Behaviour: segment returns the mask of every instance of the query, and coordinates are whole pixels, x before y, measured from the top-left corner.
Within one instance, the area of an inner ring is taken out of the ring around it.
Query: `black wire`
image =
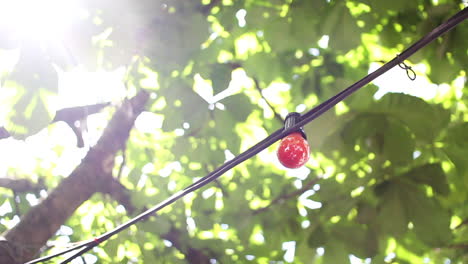
[[[29,264],[38,263],[42,262],[47,261],[55,257],[66,254],[67,253],[78,249],[90,244],[94,242],[93,240],[88,240],[78,243],[74,243],[75,245],[63,250],[56,253],[51,254],[43,257],[32,260],[24,264]]]
[[[433,30],[396,57],[392,60],[352,85],[306,113],[301,118],[299,122],[287,129],[282,129],[278,130],[246,151],[240,154],[233,159],[225,163],[204,177],[182,190],[174,194],[160,203],[112,230],[97,237],[93,240],[82,243],[60,252],[25,263],[30,264],[39,263],[75,250],[81,249],[60,263],[65,264],[88,251],[123,230],[139,221],[155,213],[165,207],[173,203],[187,194],[199,189],[218,178],[223,174],[234,167],[257,154],[288,134],[296,130],[315,119],[346,98],[359,89],[387,71],[402,62],[417,51],[468,18],[468,8],[464,8],[444,23]]]

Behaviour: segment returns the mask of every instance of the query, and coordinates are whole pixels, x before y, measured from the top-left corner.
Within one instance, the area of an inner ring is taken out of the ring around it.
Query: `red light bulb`
[[[307,141],[300,132],[293,132],[281,140],[280,145],[278,149],[277,154],[279,160],[282,165],[288,168],[294,169],[303,166],[309,160],[310,154],[309,145]]]

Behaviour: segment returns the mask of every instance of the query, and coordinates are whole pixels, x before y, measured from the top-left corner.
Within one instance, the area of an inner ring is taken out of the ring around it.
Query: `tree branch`
[[[75,107],[65,108],[57,111],[55,117],[52,122],[52,123],[60,121],[64,121],[71,128],[75,134],[77,138],[77,147],[84,147],[84,142],[82,133],[84,128],[83,127],[86,123],[85,121],[89,115],[100,112],[103,108],[110,105],[110,101],[105,103],[102,103]]]
[[[264,96],[262,93],[262,88],[261,90],[260,85],[257,79],[253,77],[254,85],[256,89],[259,93],[262,98],[266,103],[272,111],[274,113],[274,117],[282,124],[284,123],[284,119],[276,112],[274,108],[270,103]]]
[[[262,208],[260,208],[254,211],[254,215],[261,213],[267,210],[274,205],[278,204],[295,197],[300,195],[307,191],[319,181],[323,178],[321,177],[316,177],[305,184],[302,188],[295,191],[291,193],[283,194],[271,201],[271,203],[266,206]]]
[[[274,117],[282,124],[284,123],[284,119],[280,116],[273,106],[263,94],[262,91],[262,89],[259,82],[256,78],[252,78],[254,82],[254,86],[255,88],[259,93],[261,97],[266,103],[272,111],[274,113]],[[232,70],[238,69],[243,67],[241,63],[237,62],[229,62],[223,64],[230,66]]]
[[[113,180],[112,173],[116,153],[120,150],[127,140],[131,129],[137,116],[142,112],[149,95],[147,91],[140,91],[136,96],[129,100],[124,101],[109,122],[101,137],[94,147],[90,149],[80,165],[51,192],[48,197],[39,204],[31,209],[23,216],[18,224],[4,235],[9,246],[10,250],[0,250],[0,259],[4,257],[14,258],[16,262],[7,263],[23,263],[33,258],[44,244],[48,241],[82,203],[88,200],[93,194],[102,190],[102,186]],[[13,256],[8,254],[14,252]]]
[[[68,125],[69,123],[73,123],[76,121],[81,120],[92,114],[100,112],[105,107],[110,105],[110,102],[104,102],[106,103],[101,103],[97,104],[81,106],[66,108],[61,109],[57,111],[55,116],[52,122],[65,121]]]
[[[443,248],[447,248],[462,249],[468,249],[468,244],[453,244],[451,245],[446,246]]]
[[[176,248],[185,255],[186,259],[188,263],[194,263],[209,264],[211,258],[201,249],[194,248],[189,246],[189,244],[185,245],[181,244],[181,240],[187,240],[181,238],[184,234],[179,230],[173,227],[171,227],[170,231],[166,234],[161,237],[171,242],[175,248]]]
[[[17,193],[28,192],[32,192],[36,191],[41,188],[45,188],[44,187],[41,183],[36,184],[26,179],[18,179],[4,178],[0,178],[0,187],[7,188],[12,190]]]
[[[101,187],[101,192],[107,194],[120,204],[123,205],[129,214],[133,214],[135,208],[131,202],[131,198],[128,189],[119,182],[117,178],[109,177],[109,181]]]
[[[81,133],[81,128],[74,123],[83,119],[84,119],[89,115],[96,113],[102,110],[106,106],[110,105],[110,101],[105,103],[98,104],[82,106],[66,108],[57,111],[55,117],[51,123],[62,121],[66,122],[70,126],[77,137],[77,143],[78,147],[83,147],[83,139]],[[0,139],[7,138],[11,136],[10,134],[4,127],[0,127]]]

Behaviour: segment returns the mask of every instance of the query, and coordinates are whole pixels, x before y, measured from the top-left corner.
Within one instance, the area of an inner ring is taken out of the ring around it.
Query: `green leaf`
[[[228,88],[229,84],[231,80],[232,67],[230,65],[222,64],[216,64],[218,65],[212,67],[211,75],[210,76],[212,83],[213,91],[215,95],[220,92]]]
[[[243,3],[239,1],[235,1],[232,5],[228,5],[224,6],[223,7],[217,16],[220,24],[224,27],[224,30],[231,31],[235,29],[238,23],[237,21],[236,14],[239,10],[239,9],[243,8]]]
[[[438,162],[437,164],[426,164],[422,166],[415,168],[408,172],[402,177],[404,177],[418,183],[426,184],[432,187],[434,191],[442,195],[448,195],[450,190],[449,187],[446,176],[441,166]]]
[[[285,18],[275,18],[267,22],[269,23],[265,26],[264,33],[264,37],[268,42],[274,52],[282,52],[294,49],[294,47],[289,39],[284,37],[285,35],[289,35],[291,31],[291,26],[289,21]]]
[[[361,258],[365,258],[372,257],[376,255],[378,251],[378,240],[375,232],[360,225],[345,223],[340,222],[334,226],[332,234],[335,239],[337,238],[344,243],[349,250],[349,252]]]
[[[419,239],[421,239],[428,247],[441,247],[446,246],[452,238],[452,233],[450,227],[451,214],[434,199],[428,197],[419,189],[409,184],[401,184],[400,188],[401,197],[404,201],[405,209],[410,221],[414,224],[414,230]]]
[[[270,15],[271,11],[272,10],[268,8],[260,5],[254,4],[250,6],[246,15],[247,27],[257,29],[263,29],[266,23],[268,23],[268,18]]]
[[[321,28],[323,35],[329,35],[329,48],[340,51],[346,52],[358,46],[361,42],[361,29],[357,26],[355,18],[351,14],[347,6],[342,2],[337,2],[330,8],[332,8],[325,18]]]
[[[226,29],[224,30],[232,30],[237,24],[236,13],[239,9],[239,7],[230,6],[226,6],[221,10],[219,15],[218,16],[219,23]]]
[[[384,133],[384,137],[383,152],[388,159],[393,163],[398,164],[402,164],[407,163],[413,160],[413,154],[415,147],[415,143],[411,133],[407,127],[397,122],[391,121],[393,120],[388,120],[386,130]]]
[[[237,122],[244,122],[253,110],[253,106],[248,97],[244,94],[237,94],[228,97],[222,100],[221,103],[224,104],[226,110],[224,111],[229,111]]]
[[[458,145],[445,145],[444,150],[447,155],[448,156],[455,166],[458,172],[461,177],[466,177],[467,174],[468,176],[468,152],[467,148],[461,147]]]
[[[417,8],[417,2],[408,1],[404,0],[399,0],[388,2],[390,1],[379,1],[365,0],[363,2],[371,6],[371,10],[381,14],[385,14],[390,11],[396,11],[401,12],[407,9],[416,8]]]
[[[386,182],[384,186],[380,185],[376,190],[378,195],[380,199],[378,210],[378,220],[383,232],[384,232],[397,237],[401,237],[406,232],[408,223],[408,218],[405,205],[406,201],[403,200],[401,196],[399,184],[391,182]]]
[[[348,214],[352,209],[355,205],[356,201],[354,200],[350,197],[343,197],[343,198],[337,201],[332,201],[328,203],[323,203],[322,201],[322,207],[320,211],[321,216],[325,219],[327,219],[334,216],[343,216]]]
[[[163,235],[167,234],[170,230],[172,226],[171,221],[167,216],[163,215],[159,216],[153,217],[142,223],[140,223],[140,229],[145,230],[143,231],[158,235]]]
[[[108,241],[105,245],[105,250],[107,254],[111,257],[116,256],[119,245],[122,244],[123,241],[120,236],[117,236],[109,240]]]
[[[387,125],[387,118],[383,115],[370,113],[361,113],[363,114],[356,115],[349,121],[337,132],[345,145],[345,148],[343,154],[346,158],[350,159],[350,163],[355,162],[364,156],[368,155],[369,152],[380,153],[383,151],[384,138]],[[361,149],[360,151],[355,151],[355,145],[359,145]]]
[[[17,64],[8,79],[14,81],[30,91],[30,93],[38,93],[41,88],[52,93],[57,93],[58,87],[58,75],[57,73],[45,52],[38,43],[32,43],[22,46],[20,58]]]
[[[348,107],[349,106],[352,109],[357,110],[363,112],[367,110],[368,108],[374,104],[374,94],[378,91],[378,87],[375,85],[371,84],[366,86],[363,89],[359,90],[358,94],[351,96],[344,101]],[[347,87],[342,87],[343,90]]]
[[[446,128],[450,120],[450,111],[447,110],[438,105],[432,105],[417,97],[399,93],[389,93],[382,97],[371,110],[376,112],[389,114],[406,124],[415,135],[417,139],[423,140],[427,142],[433,142],[436,137],[438,136],[442,129]]]
[[[312,150],[319,150],[324,151],[323,147],[325,144],[327,137],[339,136],[333,133],[340,128],[341,122],[340,118],[336,115],[334,111],[328,111],[316,119],[311,123],[304,126],[304,129],[307,135],[309,144]],[[329,141],[332,144],[337,144],[339,140],[334,139]],[[330,150],[336,150],[336,147],[330,147]]]
[[[446,83],[450,83],[455,80],[455,79],[460,73],[463,67],[455,61],[448,59],[449,54],[444,54],[441,56],[437,54],[430,54],[427,58],[430,65],[430,72],[428,76],[431,80],[433,82],[437,84]],[[433,53],[437,52],[434,49]]]
[[[327,241],[327,234],[323,228],[323,227],[319,225],[319,226],[314,229],[310,234],[308,237],[307,242],[308,246],[311,248],[315,248],[323,246]]]
[[[344,244],[340,241],[336,239],[330,241],[325,248],[325,252],[323,256],[323,263],[341,263],[346,264],[344,263],[349,263],[349,257],[348,255],[349,253]]]
[[[10,98],[15,101],[7,103],[13,105],[13,109],[8,113],[6,128],[16,139],[23,139],[38,132],[50,123],[55,112],[54,104],[52,104],[50,99],[57,92],[58,82],[58,78],[57,73],[45,53],[37,43],[29,43],[22,47],[20,59],[12,72],[4,84],[9,89],[15,89],[17,96]]]
[[[256,54],[249,56],[247,60],[244,62],[243,66],[249,76],[257,78],[267,84],[268,84],[276,79],[280,76],[281,72],[281,66],[278,60],[274,54],[262,53],[256,53]]]
[[[448,129],[446,136],[444,138],[445,143],[443,149],[455,166],[460,175],[464,176],[468,175],[468,122],[464,122]]]
[[[236,119],[235,114],[235,110],[230,109],[224,110],[220,110],[216,109],[214,112],[214,118],[216,125],[216,132],[220,138],[226,139],[228,149],[235,154],[239,152],[241,140],[239,135],[236,133],[235,129]]]
[[[288,14],[291,18],[291,35],[293,36],[297,43],[298,48],[302,48],[307,49],[315,45],[319,37],[318,34],[317,25],[320,21],[320,16],[323,11],[325,6],[325,2],[317,1],[301,1],[299,2],[294,2],[290,9]]]
[[[153,14],[153,19],[144,29],[145,34],[140,36],[140,41],[139,45],[144,47],[143,52],[153,58],[153,64],[156,69],[169,73],[173,70],[178,69],[183,69],[193,54],[200,50],[201,44],[208,38],[209,34],[206,17],[199,13],[186,12],[191,9],[180,9],[179,12],[170,13],[164,12],[157,14]],[[120,32],[123,34],[128,33],[126,32]],[[117,19],[122,20],[119,16]],[[155,7],[155,11],[159,9]],[[129,31],[128,26],[125,26]]]
[[[170,86],[162,91],[168,105],[163,109],[162,113],[165,115],[163,125],[163,129],[167,131],[171,131],[176,128],[181,128],[184,122],[188,122],[190,125],[190,129],[185,133],[190,133],[190,131],[197,131],[203,127],[208,117],[209,110],[208,109],[208,103],[204,100],[192,89],[191,84],[187,81],[176,79],[170,85]]]
[[[40,91],[37,93],[32,93],[28,90],[26,90],[26,94],[23,94],[15,104],[14,107],[14,111],[10,112],[9,122],[7,123],[5,127],[14,138],[23,139],[38,132],[42,129],[49,125],[52,120],[54,114],[50,109],[50,104],[44,101]]]
[[[463,147],[468,147],[468,122],[462,122],[464,123],[457,124],[453,126],[448,129],[446,137],[443,140],[452,144],[458,144]]]
[[[214,223],[212,217],[214,212],[216,212],[215,205],[216,197],[215,193],[206,199],[200,194],[194,199],[192,206],[192,211],[194,211],[194,218],[196,222],[197,227],[203,230],[207,230],[212,229]]]
[[[312,259],[316,259],[316,250],[311,250],[311,249],[308,244],[304,241],[297,244],[296,243],[295,254],[295,260],[302,261],[302,263],[309,263]]]

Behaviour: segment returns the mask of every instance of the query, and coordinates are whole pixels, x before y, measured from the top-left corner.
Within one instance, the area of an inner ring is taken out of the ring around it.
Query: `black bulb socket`
[[[286,117],[284,123],[284,129],[286,130],[292,127],[296,124],[301,121],[301,116],[299,113],[295,112],[290,112]],[[302,136],[303,138],[307,140],[307,137],[302,127],[301,127],[294,131],[292,132],[299,132]]]

